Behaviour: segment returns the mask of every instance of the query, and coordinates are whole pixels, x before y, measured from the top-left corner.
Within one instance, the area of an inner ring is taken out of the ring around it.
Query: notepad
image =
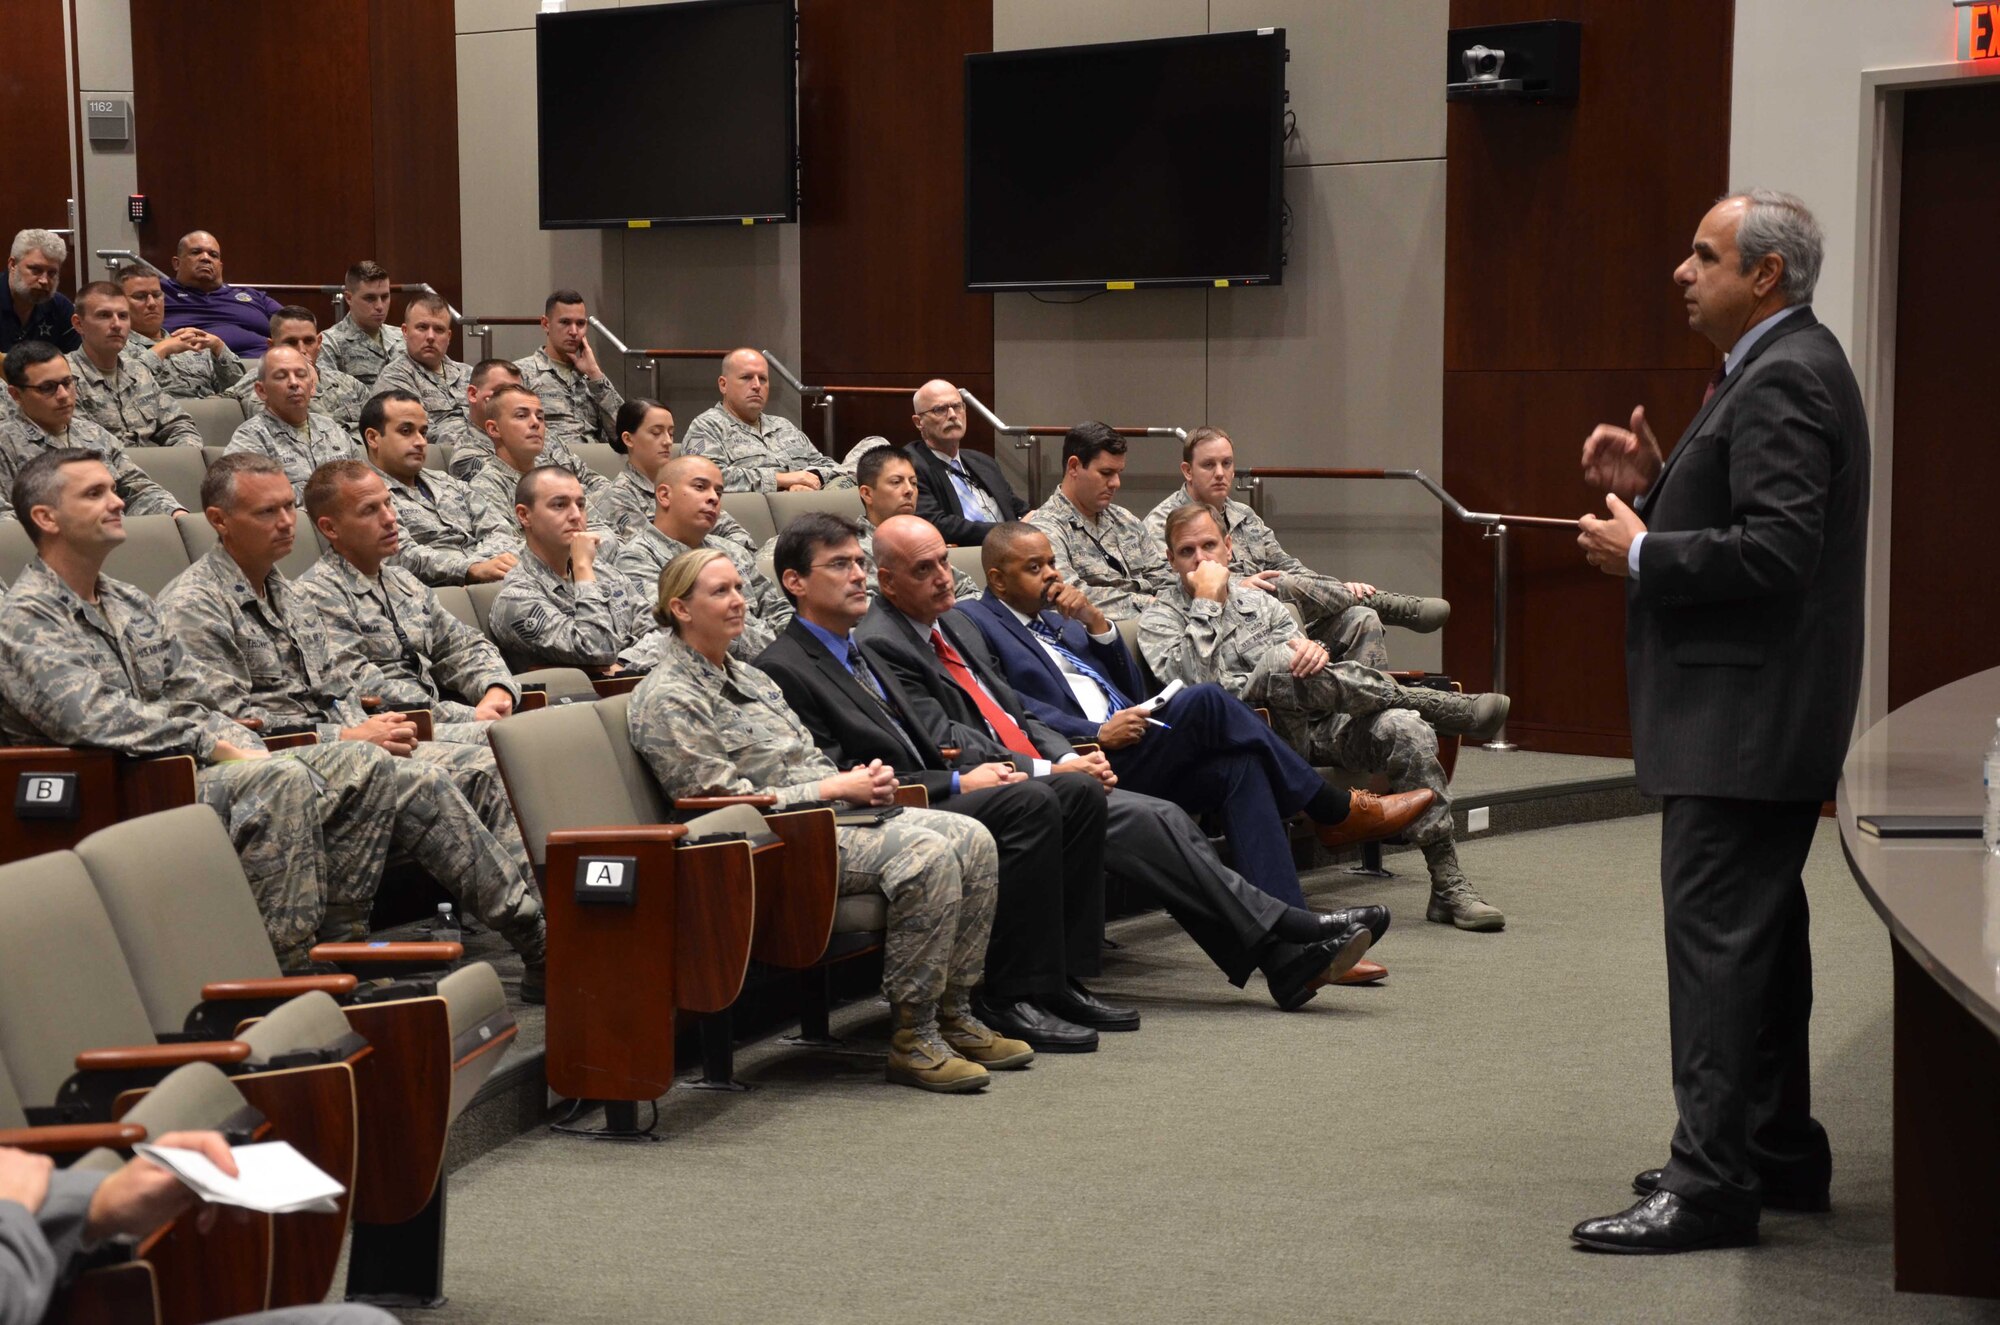
[[[238,1145],[230,1149],[240,1174],[231,1178],[197,1150],[138,1143],[133,1151],[161,1165],[201,1198],[212,1203],[240,1207],[269,1214],[338,1212],[337,1198],[347,1190],[285,1141]]]
[[[1883,839],[1979,839],[1982,834],[1982,818],[1977,815],[1857,815],[1857,826],[1863,834]]]
[[[1177,678],[1169,682],[1157,695],[1139,703],[1137,707],[1149,713],[1166,704],[1184,688],[1184,682]]]

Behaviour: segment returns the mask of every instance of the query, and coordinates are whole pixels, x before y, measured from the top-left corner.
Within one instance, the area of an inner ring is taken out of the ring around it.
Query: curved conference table
[[[1865,732],[1848,753],[1837,799],[1840,839],[1856,881],[1891,933],[1894,982],[1894,1223],[1897,1289],[2000,1298],[2000,857],[1990,863],[1979,838],[1886,840],[1858,831],[1856,816],[1887,814],[1978,815],[1983,809],[1981,765],[2000,713],[2000,667],[1951,683],[1896,710]]]

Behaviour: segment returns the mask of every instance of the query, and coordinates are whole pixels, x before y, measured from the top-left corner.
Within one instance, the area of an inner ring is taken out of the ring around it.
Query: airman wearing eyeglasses
[[[176,500],[132,463],[118,439],[86,417],[78,417],[75,379],[69,363],[57,347],[45,341],[31,340],[18,343],[5,356],[4,377],[16,410],[0,418],[0,494],[10,489],[15,475],[36,456],[49,449],[78,448],[99,454],[112,472],[116,491],[130,515],[187,514]],[[0,508],[6,508],[6,498],[0,495]]]

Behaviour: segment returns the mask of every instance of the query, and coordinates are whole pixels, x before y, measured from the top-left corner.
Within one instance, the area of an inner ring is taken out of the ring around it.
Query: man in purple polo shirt
[[[218,336],[232,351],[245,358],[261,357],[268,345],[270,318],[282,306],[261,290],[224,284],[219,242],[209,232],[195,231],[180,238],[174,260],[174,279],[161,281],[166,298],[165,328],[172,331],[190,325]]]

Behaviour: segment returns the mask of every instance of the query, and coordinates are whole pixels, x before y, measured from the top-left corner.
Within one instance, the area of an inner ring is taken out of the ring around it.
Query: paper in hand
[[[338,1212],[337,1198],[347,1189],[304,1157],[286,1141],[234,1146],[231,1151],[240,1175],[230,1178],[197,1150],[138,1143],[133,1151],[165,1168],[202,1199],[212,1203],[240,1207],[269,1214]]]
[[[1177,678],[1168,683],[1157,695],[1141,702],[1136,706],[1149,714],[1167,703],[1185,687],[1183,681]]]

